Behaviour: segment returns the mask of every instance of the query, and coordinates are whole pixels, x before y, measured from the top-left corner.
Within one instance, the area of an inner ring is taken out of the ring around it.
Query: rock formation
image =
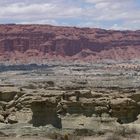
[[[120,31],[108,30],[93,28],[88,28],[66,27],[61,27],[46,25],[0,25],[0,61],[8,61],[10,60],[14,62],[21,60],[22,62],[31,61],[37,57],[38,62],[40,60],[52,59],[57,60],[61,59],[62,60],[72,59],[73,60],[77,59],[84,60],[82,59],[89,60],[100,60],[104,59],[125,60],[134,59],[140,57],[140,31]]]
[[[133,67],[134,63],[130,64],[123,63],[124,68],[120,63],[110,64],[107,65],[103,63],[95,64],[81,64],[67,65],[48,65],[45,67],[44,65],[37,67],[30,65],[34,69],[29,68],[29,70],[23,68],[24,65],[20,65],[20,69],[13,71],[13,67],[9,66],[5,66],[4,69],[0,74],[0,136],[32,136],[47,137],[50,135],[55,139],[61,134],[64,136],[70,134],[78,136],[91,136],[99,134],[104,134],[116,132],[116,128],[126,126],[128,129],[127,125],[134,126],[140,134],[139,126],[140,122],[140,84],[139,71],[140,67]],[[67,139],[71,140],[72,138]]]

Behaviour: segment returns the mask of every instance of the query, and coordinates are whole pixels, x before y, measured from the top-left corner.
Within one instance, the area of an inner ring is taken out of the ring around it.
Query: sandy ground
[[[45,138],[34,138],[36,137],[28,138],[1,138],[0,136],[0,140],[51,140],[53,139]],[[84,137],[79,139],[82,140],[116,140],[116,137],[115,139],[113,138],[110,139],[109,137],[105,136],[103,137]],[[140,140],[140,136],[135,136],[137,137],[132,137],[122,138],[117,139],[119,140]],[[78,139],[68,139],[71,140],[80,140]],[[60,140],[62,139],[58,139],[56,140]]]
[[[1,138],[0,136],[0,140],[50,140],[52,139],[44,138]]]
[[[51,140],[53,139],[45,138],[34,138],[36,137],[30,138],[1,138],[0,136],[0,140]],[[80,138],[80,139],[81,140],[105,140],[105,138],[103,137],[82,137],[84,138]],[[79,140],[79,139],[73,139],[74,140]],[[58,140],[60,140],[59,138]]]

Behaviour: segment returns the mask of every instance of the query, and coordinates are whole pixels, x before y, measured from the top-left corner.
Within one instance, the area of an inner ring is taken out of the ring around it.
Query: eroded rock
[[[18,123],[18,121],[15,115],[14,114],[10,114],[7,119],[9,121],[7,122],[11,124]]]
[[[129,60],[135,58],[139,58],[139,53],[140,55],[139,48],[140,42],[139,31],[118,31],[98,29],[67,27],[60,27],[45,25],[30,25],[26,26],[22,25],[1,25],[0,28],[1,32],[0,41],[0,52],[1,56],[0,59],[4,61],[12,59],[23,61],[24,60],[28,60],[30,63],[33,58],[36,58],[41,61],[43,57],[49,59],[53,59],[55,60],[60,59],[64,60],[66,57],[70,57],[72,60],[75,59],[98,60],[103,59],[110,59],[117,60],[115,59]],[[114,51],[114,50],[117,52],[114,56]]]
[[[0,122],[4,123],[5,121],[4,116],[0,115]]]
[[[61,119],[58,117],[56,107],[56,103],[52,102],[48,100],[49,101],[33,101],[32,104],[31,109],[32,107],[33,114],[31,124],[32,122],[33,126],[44,126],[50,124],[51,124],[55,127],[58,128],[62,128]]]

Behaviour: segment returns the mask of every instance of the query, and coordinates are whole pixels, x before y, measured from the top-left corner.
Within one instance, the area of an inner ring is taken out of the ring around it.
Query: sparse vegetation
[[[120,124],[109,137],[105,133],[111,132],[116,126],[115,121],[119,118],[123,118],[124,122],[128,120],[127,115],[122,115],[128,113],[130,120],[135,120],[138,114],[137,111],[139,111],[136,105],[139,101],[140,96],[136,93],[139,92],[140,78],[132,74],[133,72],[128,70],[127,73],[122,70],[116,72],[112,71],[105,71],[104,67],[100,68],[97,65],[95,69],[94,64],[92,65],[86,70],[87,74],[82,70],[69,72],[72,66],[68,66],[64,68],[58,67],[51,67],[53,74],[47,72],[47,76],[45,70],[39,69],[35,72],[27,71],[19,73],[9,71],[0,75],[2,80],[1,80],[1,93],[9,95],[14,92],[13,88],[17,87],[17,94],[12,101],[6,102],[0,101],[1,106],[6,106],[1,108],[2,112],[7,112],[14,115],[18,114],[18,120],[23,119],[25,120],[32,119],[34,114],[32,114],[31,105],[34,102],[40,103],[44,102],[41,108],[46,108],[46,114],[52,114],[47,110],[53,107],[53,111],[58,115],[62,122],[62,128],[60,131],[54,128],[53,128],[49,134],[46,132],[51,128],[50,126],[52,121],[46,124],[44,124],[48,126],[42,126],[35,128],[31,128],[25,132],[29,133],[29,135],[24,134],[20,127],[18,127],[19,131],[15,131],[15,133],[21,132],[23,136],[38,136],[53,140],[78,140],[85,139],[89,137],[93,138],[106,138],[106,140],[111,140],[132,139],[138,135],[138,131],[136,127],[129,127],[125,124]],[[6,82],[15,86],[11,88],[8,83],[5,88],[7,92],[2,91],[2,87],[5,86]],[[35,106],[35,110],[37,115],[42,113],[41,109],[37,110],[37,106]],[[44,118],[43,123],[47,117],[45,116],[39,116]],[[48,117],[50,121],[53,115]],[[8,123],[6,119],[2,123]],[[17,95],[19,94],[23,95],[22,93],[26,94],[22,96]],[[66,133],[63,132],[67,129]],[[4,132],[7,129],[3,129]],[[8,129],[10,130],[12,126]],[[122,76],[121,71],[123,74]]]
[[[104,140],[121,140],[123,139],[119,136],[115,134],[114,134],[107,136],[108,137]]]
[[[54,81],[47,81],[47,83],[49,86],[54,87],[55,84]]]
[[[137,127],[132,126],[134,127],[123,126],[119,126],[121,127],[117,127],[113,133],[111,135],[107,136],[106,140],[122,140],[124,138],[134,139],[138,134],[138,132],[136,128]]]

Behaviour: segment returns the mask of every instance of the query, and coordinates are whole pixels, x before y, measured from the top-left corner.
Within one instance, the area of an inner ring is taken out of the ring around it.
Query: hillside
[[[75,59],[82,60],[91,60],[93,61],[105,59],[121,60],[140,59],[140,31],[122,31],[108,30],[93,28],[87,28],[67,27],[63,27],[47,25],[22,25],[8,24],[6,25],[0,25],[0,61],[9,61],[9,60],[13,62],[18,61],[29,62],[35,59],[40,60],[59,60],[57,59],[64,60],[77,60]]]

